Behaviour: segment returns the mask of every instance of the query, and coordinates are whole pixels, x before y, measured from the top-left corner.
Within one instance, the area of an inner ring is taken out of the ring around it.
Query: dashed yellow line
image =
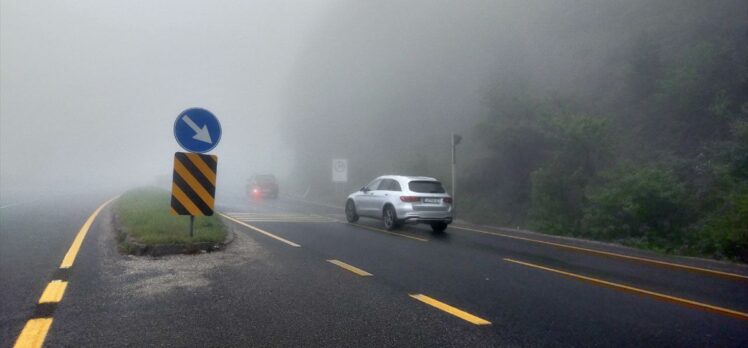
[[[689,271],[715,275],[740,280],[748,281],[748,276],[739,274],[685,265],[646,258],[633,256],[598,250],[558,243],[551,242],[501,233],[481,230],[466,227],[456,226],[452,226],[452,228],[486,234],[545,245],[582,252],[640,262],[654,264],[660,266],[681,269]]]
[[[514,263],[537,269],[555,273],[596,284],[652,297],[659,300],[662,300],[716,313],[729,316],[743,320],[748,320],[748,313],[738,311],[695,301],[646,290],[622,284],[607,281],[574,273],[564,271],[530,263],[507,258],[504,258],[505,261]]]
[[[338,260],[332,259],[328,260],[327,261],[349,271],[356,274],[360,276],[373,276],[372,274],[361,269],[343,262]]]
[[[107,201],[97,208],[85,222],[74,239],[73,243],[66,254],[60,266],[62,269],[70,268],[73,264],[78,253],[80,249],[84,239],[96,217],[102,209],[112,201],[118,197],[116,197]]]
[[[37,319],[32,319],[27,322],[15,343],[14,348],[37,348],[42,347],[45,339],[53,320],[52,318],[35,318]]]
[[[410,294],[409,296],[420,301],[457,317],[467,321],[476,325],[491,325],[491,322],[471,314],[449,305],[444,303],[422,294]]]
[[[67,281],[57,280],[53,280],[48,284],[39,300],[38,304],[49,303],[57,303],[61,301],[64,295],[67,285]]]
[[[222,213],[218,213],[222,216],[227,219],[244,226],[249,228],[255,231],[277,240],[293,247],[301,247],[301,245],[295,243],[266,231],[259,228],[243,222],[227,215]]]
[[[42,347],[53,321],[52,317],[43,317],[41,318],[33,318],[27,321],[15,343],[13,348],[35,348]],[[72,244],[63,259],[60,268],[65,269],[72,267],[77,255],[88,232],[95,219],[102,209],[119,196],[117,196],[103,203],[90,215],[81,228],[74,239]],[[67,285],[67,281],[57,280],[53,280],[47,285],[40,298],[37,304],[52,304],[59,303],[63,298]]]
[[[355,223],[350,223],[350,225],[379,232],[397,236],[411,239],[416,240],[423,242],[428,242],[428,239],[426,239],[406,234],[397,233],[377,228],[364,225]]]

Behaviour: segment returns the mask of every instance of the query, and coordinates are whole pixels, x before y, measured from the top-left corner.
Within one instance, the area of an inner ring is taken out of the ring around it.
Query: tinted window
[[[399,184],[396,180],[390,179],[384,179],[379,186],[378,190],[395,191],[401,191],[401,188]]]
[[[374,190],[378,187],[381,180],[374,180],[365,187],[368,190]]]
[[[380,183],[377,188],[377,190],[389,190],[389,186],[391,181],[393,181],[390,179],[383,179]]]
[[[392,182],[390,186],[390,191],[398,191],[396,192],[402,191],[401,187],[398,181],[394,180],[392,180]]]
[[[440,182],[436,181],[409,181],[409,187],[410,191],[421,193],[445,193],[444,189]]]

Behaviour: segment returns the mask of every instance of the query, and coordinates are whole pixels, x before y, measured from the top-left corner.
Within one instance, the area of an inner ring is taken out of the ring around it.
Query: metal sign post
[[[452,152],[451,170],[452,192],[452,201],[453,215],[456,216],[456,200],[457,202],[456,195],[456,147],[460,142],[462,138],[461,136],[454,133],[452,133],[452,144],[451,148]]]
[[[190,237],[193,237],[194,233],[193,234],[194,228],[194,216],[192,215],[190,215]]]

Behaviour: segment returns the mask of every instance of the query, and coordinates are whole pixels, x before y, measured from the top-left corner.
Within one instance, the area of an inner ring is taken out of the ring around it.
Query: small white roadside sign
[[[332,182],[348,182],[348,170],[347,159],[332,159]]]

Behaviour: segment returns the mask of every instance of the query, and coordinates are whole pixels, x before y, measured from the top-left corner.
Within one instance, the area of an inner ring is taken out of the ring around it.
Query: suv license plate
[[[437,204],[441,203],[441,198],[423,198],[423,202],[426,203],[433,204]]]

